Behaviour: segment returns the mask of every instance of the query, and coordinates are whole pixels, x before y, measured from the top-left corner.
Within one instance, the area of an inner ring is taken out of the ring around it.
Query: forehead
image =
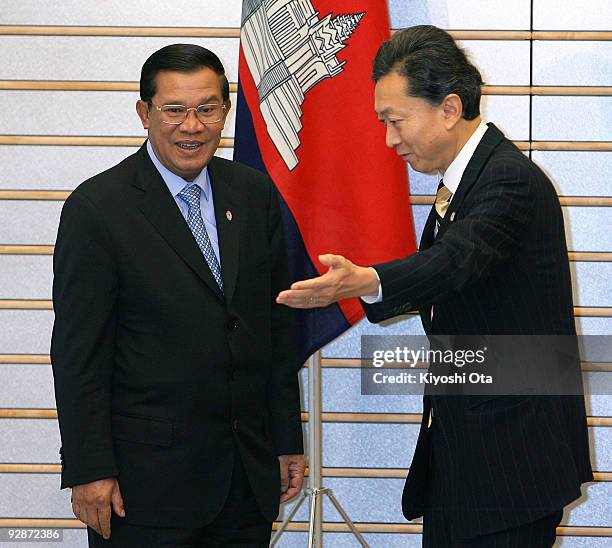
[[[394,110],[400,109],[410,97],[407,95],[408,85],[407,79],[396,72],[392,72],[383,76],[376,82],[375,89],[375,109],[378,114],[383,115]]]
[[[221,99],[222,94],[221,85],[221,76],[217,74],[211,69],[207,67],[204,67],[191,72],[167,71],[161,71],[155,76],[156,90],[155,98],[174,98],[198,96]]]
[[[375,86],[375,103],[374,107],[377,114],[381,117],[390,114],[405,114],[417,110],[432,108],[427,101],[421,98],[408,95],[409,83],[407,78],[395,72],[391,72],[378,80]]]

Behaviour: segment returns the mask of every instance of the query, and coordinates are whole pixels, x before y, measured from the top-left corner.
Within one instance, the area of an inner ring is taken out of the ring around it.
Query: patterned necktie
[[[445,186],[441,180],[436,196],[435,203],[435,208],[440,220],[443,219],[449,206],[451,199],[453,195],[451,191]]]
[[[220,266],[212,246],[201,215],[200,200],[201,189],[198,185],[192,184],[181,191],[178,195],[188,206],[188,214],[187,223],[216,281],[223,294],[223,283]]]

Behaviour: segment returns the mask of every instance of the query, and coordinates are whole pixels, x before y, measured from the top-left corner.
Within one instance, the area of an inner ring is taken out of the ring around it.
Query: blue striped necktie
[[[214,251],[208,234],[201,215],[200,200],[201,189],[198,185],[192,184],[178,193],[178,197],[182,199],[188,206],[188,210],[187,223],[220,289],[223,294],[223,283],[220,266]]]

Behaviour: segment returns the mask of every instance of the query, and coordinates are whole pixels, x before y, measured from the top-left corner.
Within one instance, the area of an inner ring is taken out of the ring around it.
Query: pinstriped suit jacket
[[[374,266],[381,280],[384,301],[364,307],[369,320],[376,322],[418,309],[427,335],[575,335],[571,283],[562,213],[552,182],[491,123],[467,167],[435,239],[433,207],[424,229],[419,252],[406,258]],[[485,398],[425,395],[422,425],[402,501],[404,515],[411,520],[426,513],[433,436],[428,427],[431,406],[447,437],[444,449],[434,444],[434,453],[444,456],[448,501],[456,533],[466,538],[501,530],[540,518],[559,509],[580,496],[580,484],[592,479],[583,396],[501,396]],[[431,321],[431,306],[435,304],[435,315]]]

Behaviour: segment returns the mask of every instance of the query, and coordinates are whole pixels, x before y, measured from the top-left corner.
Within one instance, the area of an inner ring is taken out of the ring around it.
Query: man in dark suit
[[[479,112],[481,76],[446,32],[431,26],[417,26],[397,33],[380,48],[374,63],[375,110],[386,127],[386,143],[418,172],[439,172],[443,178],[421,239],[419,253],[365,269],[338,255],[324,255],[319,258],[330,270],[319,278],[296,283],[276,300],[294,307],[323,306],[347,297],[362,296],[368,320],[376,322],[419,309],[425,331],[433,340],[447,334],[452,341],[492,339],[496,336],[530,336],[527,352],[542,346],[543,336],[575,336],[571,284],[562,213],[556,193],[549,179],[492,124],[483,124]],[[402,506],[408,520],[424,515],[423,545],[437,547],[552,546],[563,507],[580,496],[580,485],[592,479],[584,404],[578,379],[577,394],[539,392],[541,386],[487,395],[427,394],[418,442],[405,486]],[[535,371],[545,363],[506,362],[504,366],[526,366]],[[568,371],[579,378],[579,361],[570,355]]]
[[[157,50],[143,65],[137,111],[150,139],[135,154],[79,186],[68,198],[62,212],[54,259],[54,292],[55,321],[51,351],[62,445],[62,488],[72,487],[73,513],[89,527],[90,546],[267,546],[278,505],[301,490],[304,466],[296,358],[292,349],[290,315],[273,298],[289,282],[277,192],[267,175],[214,156],[230,106],[229,85],[217,55],[199,46],[178,44]]]

